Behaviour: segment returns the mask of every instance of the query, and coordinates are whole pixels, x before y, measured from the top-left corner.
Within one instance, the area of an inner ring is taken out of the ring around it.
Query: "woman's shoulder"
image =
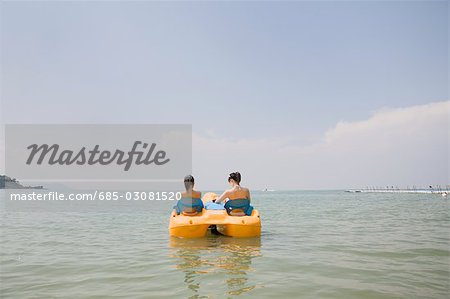
[[[241,187],[241,190],[246,192],[250,192],[250,190],[249,189],[245,187]]]
[[[190,193],[185,191],[179,192],[181,193],[181,197],[186,198],[184,197],[189,198],[189,197],[196,198],[201,198],[201,195],[202,193],[198,191],[193,190],[192,193]]]
[[[234,188],[227,190],[228,194],[242,195],[243,194],[250,194],[250,192],[248,188],[243,187],[239,186],[240,187]]]

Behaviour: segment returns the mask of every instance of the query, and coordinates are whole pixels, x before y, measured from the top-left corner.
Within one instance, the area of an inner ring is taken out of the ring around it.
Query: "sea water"
[[[399,298],[448,298],[450,277],[450,199],[433,194],[384,194],[346,193],[342,191],[291,191],[287,192],[253,192],[252,203],[261,213],[262,233],[260,238],[238,239],[213,235],[199,239],[180,239],[168,237],[169,208],[174,204],[149,204],[146,210],[123,212],[11,212],[3,207],[1,213],[1,287],[0,298],[101,298],[112,296],[127,298]]]

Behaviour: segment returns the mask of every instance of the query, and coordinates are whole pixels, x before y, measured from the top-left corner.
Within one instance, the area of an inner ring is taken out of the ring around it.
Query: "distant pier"
[[[377,187],[369,187],[358,189],[351,189],[345,190],[345,192],[356,193],[400,193],[423,194],[436,194],[446,196],[450,194],[450,184],[444,187],[438,186],[429,186],[429,188],[409,188],[387,187],[383,188]]]

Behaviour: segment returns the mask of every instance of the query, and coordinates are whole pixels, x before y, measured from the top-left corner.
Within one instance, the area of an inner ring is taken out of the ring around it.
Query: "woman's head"
[[[186,190],[190,190],[193,189],[194,185],[194,177],[191,175],[186,175],[184,178],[184,183]]]
[[[241,174],[238,172],[232,172],[234,173],[230,173],[228,178],[228,182],[231,184],[235,184],[239,185],[241,180]]]

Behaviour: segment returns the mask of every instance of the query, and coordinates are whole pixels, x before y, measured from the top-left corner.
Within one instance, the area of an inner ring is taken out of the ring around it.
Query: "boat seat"
[[[250,204],[250,200],[248,199],[236,199],[232,200],[228,200],[225,204],[225,208],[227,212],[230,216],[249,216],[252,214],[253,208]]]
[[[220,203],[220,204],[215,203],[210,201],[211,202],[206,202],[204,206],[206,210],[223,210],[225,209],[223,204]]]
[[[181,198],[174,207],[174,208],[179,216],[180,213],[187,216],[194,216],[202,212],[202,211],[204,207],[202,200],[199,198]]]

